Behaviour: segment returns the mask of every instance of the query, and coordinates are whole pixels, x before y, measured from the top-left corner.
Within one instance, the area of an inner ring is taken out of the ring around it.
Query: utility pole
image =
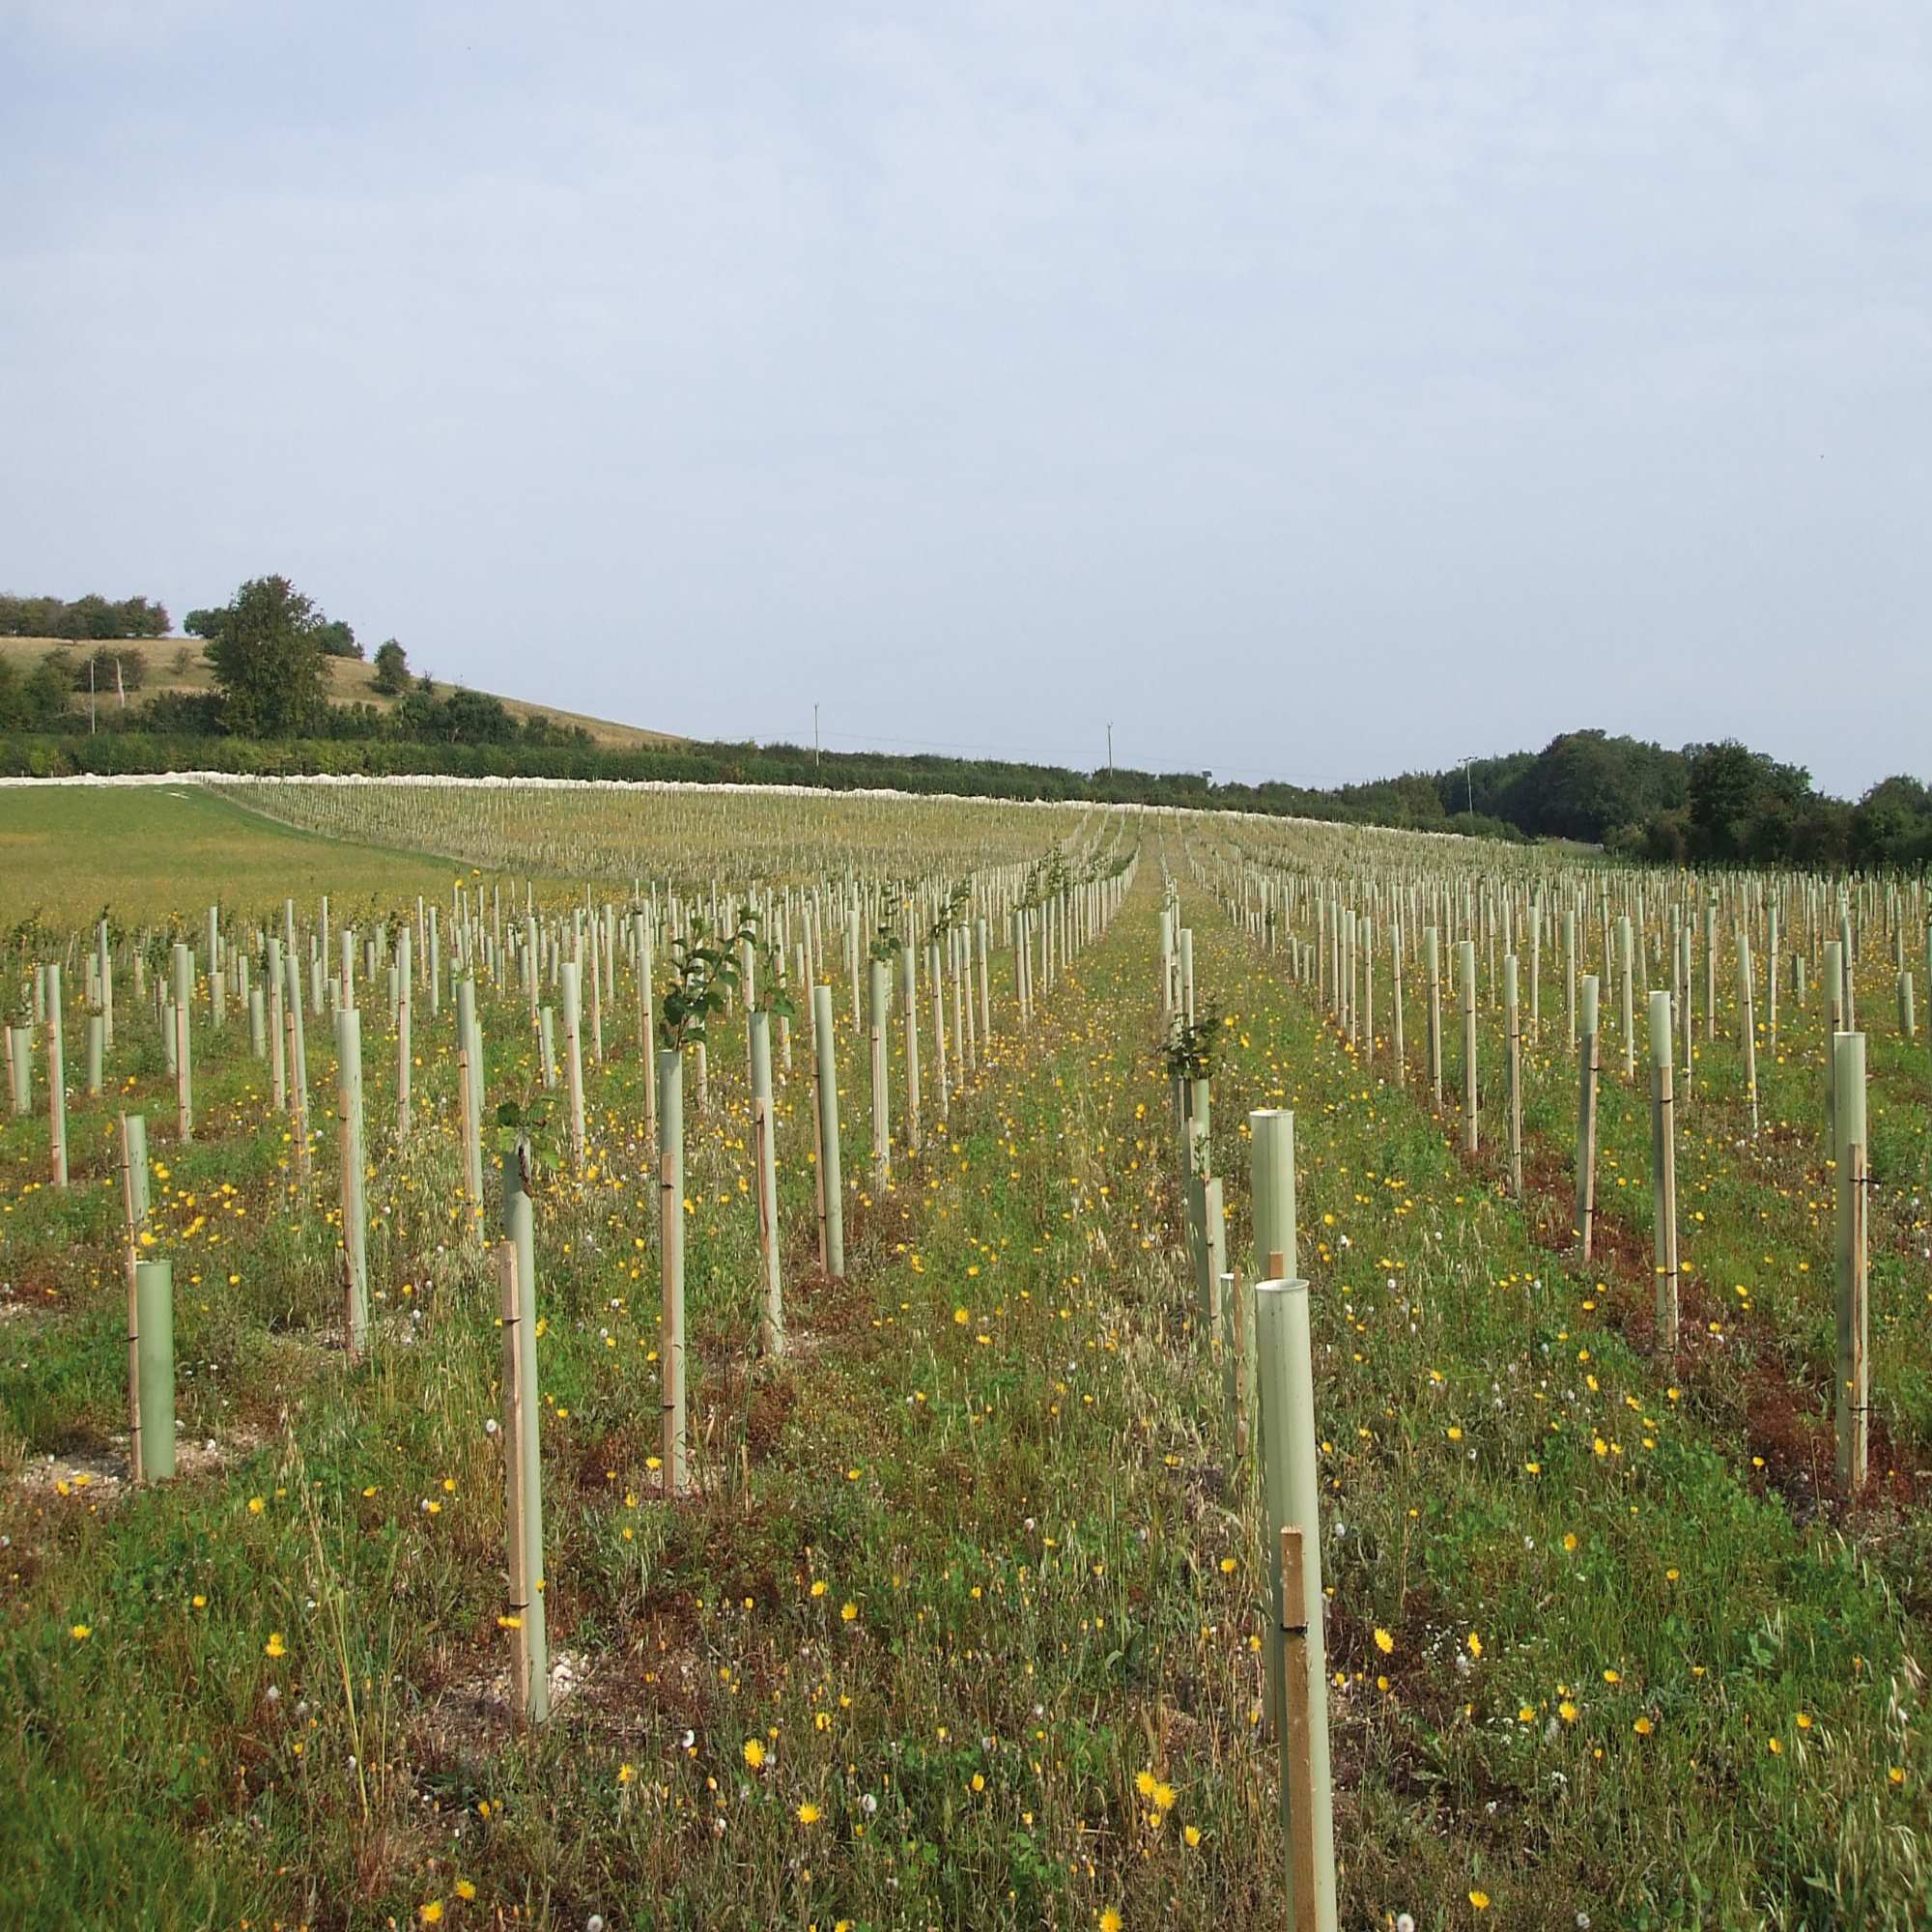
[[[820,757],[819,724],[819,704],[815,701],[813,707],[814,732],[814,776],[818,774]]]
[[[1465,754],[1464,760],[1465,772],[1465,781],[1467,785],[1467,798],[1469,814],[1473,816],[1472,754]]]
[[[1110,778],[1113,774],[1114,768],[1114,759],[1112,736],[1113,726],[1110,722],[1106,726],[1107,738],[1107,767]]]
[[[95,735],[98,729],[96,696],[96,663],[94,658],[90,656],[89,663],[90,728],[90,735]]]

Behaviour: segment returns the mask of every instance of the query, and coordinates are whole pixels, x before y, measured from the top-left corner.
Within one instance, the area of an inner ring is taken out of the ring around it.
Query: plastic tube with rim
[[[144,1483],[170,1479],[176,1474],[176,1453],[172,1264],[164,1259],[136,1264],[137,1332],[135,1338],[139,1398],[139,1436],[140,1479]]]
[[[1579,1085],[1576,1184],[1576,1226],[1582,1260],[1589,1260],[1593,1255],[1596,1180],[1598,1082],[1600,1074],[1600,981],[1596,976],[1586,976],[1582,982],[1582,1008],[1578,1056]]]
[[[1287,1924],[1296,1932],[1334,1932],[1338,1925],[1319,1509],[1320,1476],[1314,1410],[1308,1284],[1302,1280],[1262,1282],[1255,1292],[1261,1415],[1273,1618],[1269,1638],[1272,1682],[1281,1688],[1274,1731],[1281,1767],[1280,1815],[1287,1855]],[[1284,1577],[1284,1552],[1298,1544],[1300,1577]]]
[[[513,1638],[512,1689],[521,1714],[528,1723],[542,1723],[549,1716],[550,1692],[545,1589],[539,1391],[537,1374],[533,1210],[527,1188],[528,1143],[520,1141],[503,1163],[502,1202],[505,1237],[497,1249],[503,1354],[502,1389],[505,1414],[506,1546],[509,1597],[507,1616]]]
[[[1833,1037],[1835,1108],[1836,1280],[1836,1344],[1837,1365],[1835,1410],[1836,1470],[1841,1487],[1852,1493],[1863,1487],[1868,1473],[1869,1384],[1868,1235],[1867,1231],[1868,1157],[1864,1034],[1842,1030]]]
[[[761,1293],[759,1335],[761,1353],[774,1357],[783,1352],[785,1342],[778,1214],[775,1147],[776,1122],[774,1101],[769,1011],[755,1009],[748,1013],[756,1193],[760,1253]],[[915,1018],[909,1007],[908,1022]]]
[[[845,1270],[842,1207],[841,1159],[833,994],[830,984],[821,982],[811,986],[816,1069],[818,1142],[818,1186],[822,1264],[831,1279],[843,1279]]]
[[[660,1135],[659,1175],[662,1307],[661,1355],[662,1469],[666,1495],[682,1495],[688,1485],[685,1376],[683,1053],[675,1049],[663,1049],[657,1059]]]
[[[1677,1345],[1679,1311],[1678,1249],[1675,1180],[1673,1063],[1674,1033],[1670,995],[1661,990],[1650,995],[1651,1069],[1653,1113],[1653,1204],[1657,1345],[1663,1353],[1674,1353]]]
[[[344,1257],[345,1336],[350,1359],[358,1360],[366,1350],[369,1320],[360,1015],[355,1008],[345,1008],[336,1014],[338,1067],[338,1122],[341,1187],[340,1203]]]

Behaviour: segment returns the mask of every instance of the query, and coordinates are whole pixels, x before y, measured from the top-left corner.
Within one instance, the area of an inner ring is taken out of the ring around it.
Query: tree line
[[[1932,864],[1932,794],[1918,779],[1901,775],[1886,779],[1854,803],[1820,792],[1805,767],[1786,763],[1731,739],[1674,748],[1595,730],[1561,733],[1539,753],[1518,752],[1440,771],[1340,789],[1337,801],[1375,822],[1509,838],[1562,838],[1602,846],[1620,856],[1675,864],[1895,865],[1917,869]]]
[[[74,641],[95,641],[165,637],[171,628],[168,612],[160,603],[139,596],[115,601],[91,592],[71,602],[56,597],[0,594],[0,636],[58,639]]]

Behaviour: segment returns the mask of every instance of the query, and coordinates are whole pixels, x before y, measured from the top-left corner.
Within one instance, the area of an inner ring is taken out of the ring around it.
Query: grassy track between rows
[[[1408,1890],[1417,1922],[1597,1925],[1920,1924],[1925,1756],[1917,1721],[1924,1634],[1857,1540],[1822,1518],[1801,1524],[1752,1472],[1749,1449],[1609,1326],[1601,1279],[1541,1246],[1530,1219],[1452,1148],[1425,1099],[1367,1071],[1306,996],[1197,899],[1196,976],[1226,1007],[1226,1057],[1216,1085],[1217,1168],[1239,1170],[1242,1114],[1255,1103],[1295,1106],[1301,1153],[1302,1267],[1317,1282],[1317,1398],[1334,1469],[1327,1562],[1337,1608],[1330,1656],[1350,1677],[1336,1709],[1344,1758],[1358,1765],[1352,1889],[1365,1913]]]

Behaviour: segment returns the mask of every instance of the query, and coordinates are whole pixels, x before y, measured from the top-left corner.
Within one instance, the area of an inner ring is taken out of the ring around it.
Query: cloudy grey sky
[[[372,641],[393,632],[437,675],[694,734],[809,738],[817,699],[828,740],[1102,759],[1109,720],[1121,762],[1324,781],[1443,763],[1591,722],[1673,743],[1737,732],[1853,794],[1887,772],[1932,766],[1932,10],[1921,0],[1360,4],[644,4],[644,0],[0,0],[0,588],[221,602],[242,577],[282,570]]]

